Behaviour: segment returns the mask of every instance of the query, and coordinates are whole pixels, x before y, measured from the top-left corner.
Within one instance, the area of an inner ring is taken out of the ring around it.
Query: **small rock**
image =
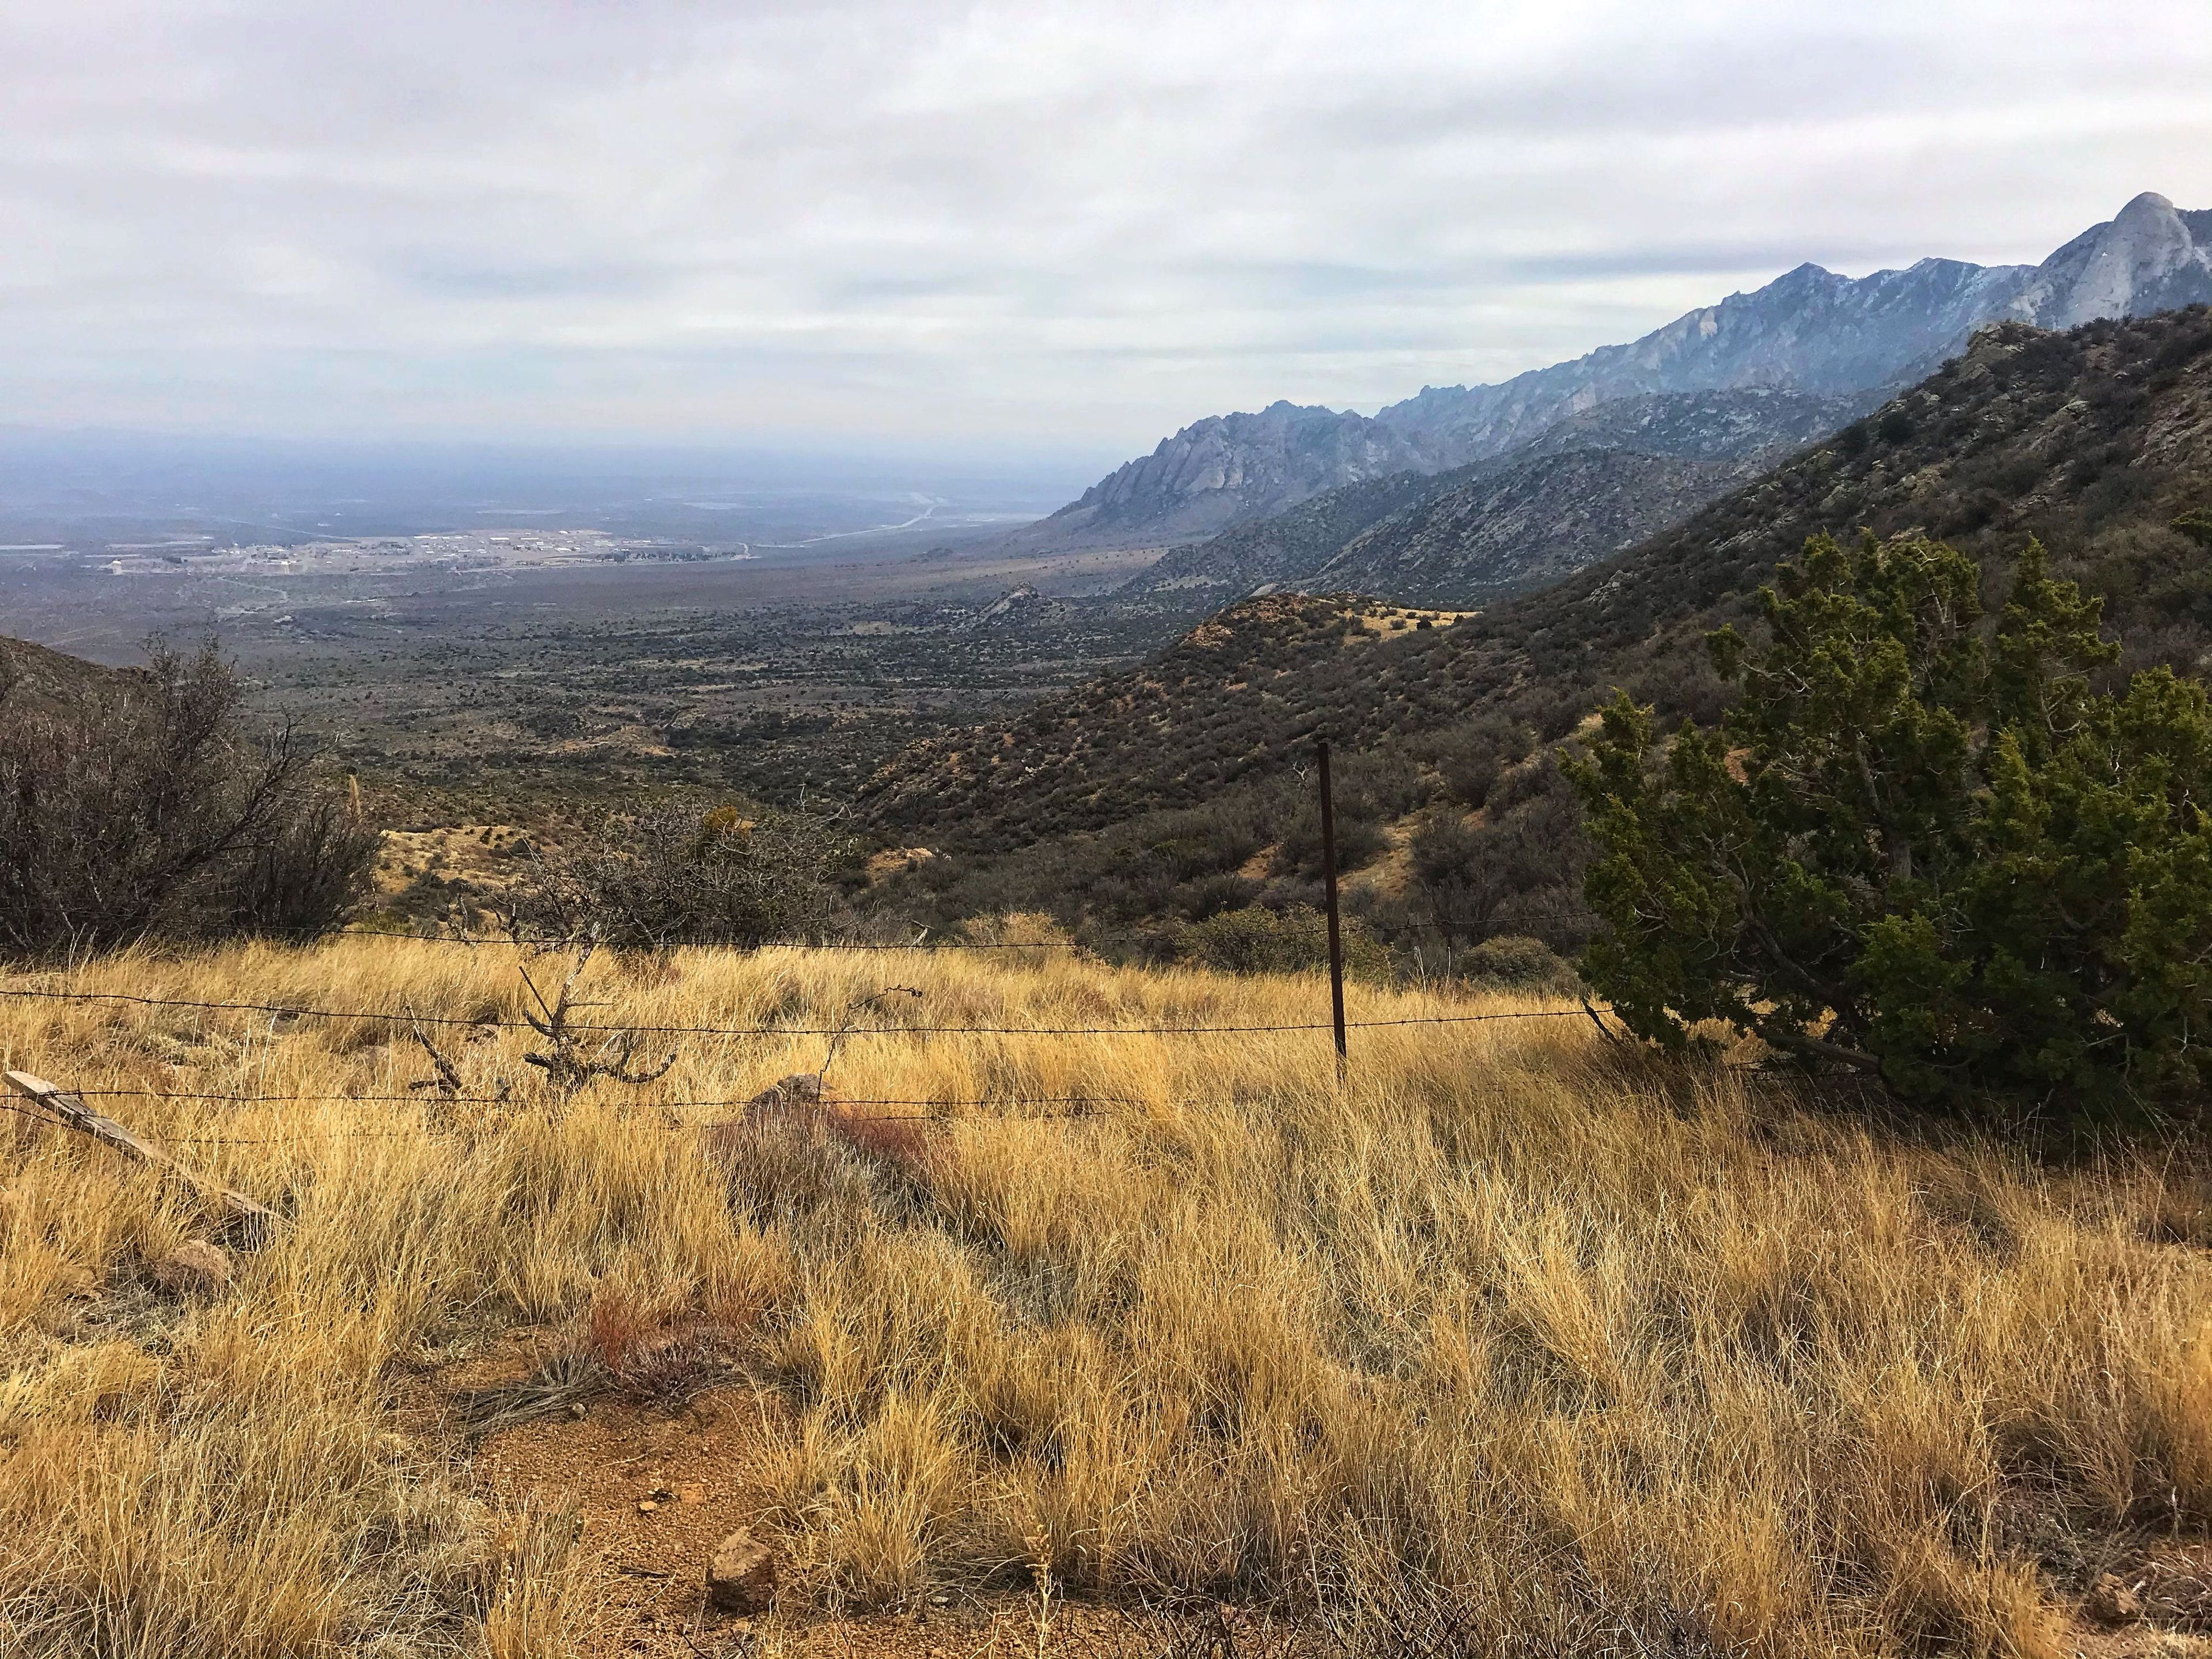
[[[702,1125],[702,1143],[709,1158],[727,1164],[738,1159],[750,1139],[764,1128],[776,1127],[792,1129],[821,1126],[842,1103],[844,1097],[825,1086],[817,1074],[795,1073],[787,1076],[749,1099],[741,1119]]]
[[[2105,1624],[2117,1626],[2132,1623],[2143,1617],[2144,1607],[2140,1589],[2113,1573],[2102,1575],[2091,1588],[2084,1605],[2092,1616]]]
[[[231,1275],[230,1260],[222,1249],[204,1241],[191,1240],[180,1244],[152,1262],[150,1271],[157,1283],[176,1295],[213,1296],[228,1285]]]
[[[647,1514],[656,1512],[659,1506],[658,1501],[648,1498],[639,1502],[636,1506],[639,1512]]]
[[[740,1613],[767,1612],[776,1586],[777,1565],[775,1552],[746,1528],[740,1528],[726,1536],[716,1548],[708,1570],[707,1587],[709,1601],[720,1610]]]
[[[818,1074],[792,1073],[763,1091],[748,1102],[746,1111],[756,1115],[836,1103],[841,1098],[826,1086]]]

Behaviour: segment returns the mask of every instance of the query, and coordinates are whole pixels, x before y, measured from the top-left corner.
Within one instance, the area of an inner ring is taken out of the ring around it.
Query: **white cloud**
[[[2133,0],[2124,10],[2069,0],[1863,5],[1559,3],[781,4],[276,0],[15,4],[0,19],[0,390],[11,419],[302,432],[1078,445],[1118,454],[1199,415],[1285,397],[1369,407],[1431,382],[1492,379],[1620,338],[1809,258],[1856,272],[1925,255],[2033,260],[2146,187],[2212,207],[2212,16],[2201,0]]]

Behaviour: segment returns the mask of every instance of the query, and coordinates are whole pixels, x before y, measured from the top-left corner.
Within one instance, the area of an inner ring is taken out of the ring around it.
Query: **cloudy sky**
[[[1085,3],[698,0],[0,0],[0,422],[272,434],[1027,449],[1118,459],[1195,416],[1279,398],[1370,409],[1429,384],[1492,380],[1620,339],[1808,258],[1854,274],[1928,255],[2033,261],[2146,188],[2212,207],[2212,6],[2204,0],[1859,0],[1850,5],[1769,0]]]

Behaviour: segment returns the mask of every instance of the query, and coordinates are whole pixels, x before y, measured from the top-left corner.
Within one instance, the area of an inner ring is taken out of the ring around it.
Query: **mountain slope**
[[[1126,464],[1060,511],[1009,538],[1010,544],[1082,545],[1140,538],[1184,539],[1212,534],[1230,525],[1270,514],[1331,488],[1407,471],[1433,471],[1441,465],[1416,434],[1388,430],[1356,414],[1279,402],[1259,412],[1208,417],[1163,441],[1152,454]]]
[[[1470,468],[1435,474],[1408,471],[1339,486],[1278,513],[1237,526],[1205,541],[1173,548],[1122,586],[1127,596],[1171,599],[1200,610],[1214,610],[1225,599],[1304,576],[1325,562],[1361,532],[1402,510],[1448,491],[1475,471]]]
[[[1328,490],[1281,514],[1237,526],[1203,543],[1171,550],[1123,587],[1123,593],[1210,609],[1226,599],[1286,584],[1322,591],[1345,589],[1410,604],[1468,605],[1570,573],[1655,533],[1785,454],[1836,429],[1871,406],[1871,398],[1735,390],[1646,395],[1598,405],[1559,423],[1534,441],[1495,459],[1432,475],[1400,474]]]
[[[908,751],[870,785],[867,808],[878,823],[978,850],[1005,848],[1218,799],[1224,790],[1279,776],[1295,750],[1324,731],[1350,751],[1398,751],[1430,768],[1469,723],[1517,722],[1545,738],[1562,736],[1616,683],[1671,711],[1714,712],[1721,697],[1698,645],[1705,629],[1747,611],[1755,586],[1812,532],[1925,529],[1975,553],[2000,574],[2030,533],[2045,540],[2058,568],[2104,594],[2132,666],[2159,660],[2193,670],[2212,653],[2212,557],[2174,519],[2212,504],[2212,310],[2197,309],[2056,334],[2008,324],[1983,334],[1963,356],[1869,417],[1620,557],[1447,628],[1378,637],[1361,621],[1367,605],[1320,599],[1267,599],[1218,617],[1147,665],[1040,705],[1016,723],[963,733]]]
[[[1647,336],[1492,386],[1430,387],[1370,418],[1279,403],[1260,413],[1213,417],[1187,428],[1014,539],[1036,548],[1189,538],[1279,510],[1328,489],[1403,469],[1437,471],[1500,454],[1601,404],[1654,393],[1762,387],[1830,396],[1902,386],[1931,371],[1978,326],[2006,319],[2062,329],[2098,318],[2133,317],[2212,299],[2212,211],[2178,211],[2166,198],[2146,192],[2036,265],[1985,266],[1936,258],[1855,279],[1807,264],[1757,290],[1693,311]]]
[[[36,708],[74,706],[91,698],[139,682],[143,677],[136,671],[113,669],[24,641],[0,636],[0,700]]]
[[[1867,392],[1820,394],[1757,388],[1728,388],[1673,393],[1644,393],[1595,404],[1547,427],[1536,438],[1507,453],[1515,459],[1589,449],[1622,450],[1697,461],[1773,460],[1827,436],[1879,404],[1881,396]]]
[[[1530,437],[1593,404],[1645,392],[1759,386],[1834,395],[1882,386],[1930,372],[1979,325],[2006,319],[2063,330],[2095,319],[2140,316],[2212,300],[2212,240],[2200,240],[2195,228],[2207,215],[2179,213],[2166,198],[2148,192],[2135,198],[2113,220],[2086,230],[2035,266],[1983,266],[1936,258],[1852,280],[1808,263],[1757,291],[1693,311],[1650,335],[1491,386],[1433,388],[1379,412],[1375,421],[1434,451],[1462,447],[1486,453]]]
[[[1296,580],[1309,591],[1358,592],[1404,604],[1460,607],[1550,581],[1618,553],[1677,521],[1758,469],[1740,463],[1692,461],[1624,450],[1580,449],[1541,456],[1511,468],[1487,470],[1463,485],[1404,509],[1355,537],[1326,562]]]

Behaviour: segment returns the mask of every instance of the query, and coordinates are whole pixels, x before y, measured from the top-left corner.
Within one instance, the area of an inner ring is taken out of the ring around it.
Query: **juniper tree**
[[[2203,687],[2162,669],[2136,675],[2123,696],[2093,691],[2090,672],[2118,654],[2100,633],[2100,603],[2049,574],[2042,549],[2029,546],[1995,628],[1985,625],[1975,562],[1917,535],[1878,544],[1869,535],[1854,550],[1820,537],[1759,595],[1766,639],[1756,645],[1729,627],[1709,637],[1715,664],[1739,694],[1720,727],[1688,726],[1656,746],[1652,716],[1621,694],[1604,713],[1601,733],[1571,769],[1599,848],[1586,893],[1609,931],[1585,953],[1582,971],[1639,1036],[1679,1048],[1698,1021],[1719,1020],[1803,1058],[1877,1072],[1909,1099],[1959,1106],[1999,1096],[2077,1110],[2196,1106],[2212,1066],[2212,707]]]

